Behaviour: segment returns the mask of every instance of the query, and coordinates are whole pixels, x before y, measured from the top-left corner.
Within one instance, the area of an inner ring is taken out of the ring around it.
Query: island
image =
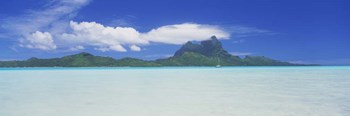
[[[222,47],[222,43],[213,35],[209,40],[202,41],[197,44],[189,41],[185,44],[178,50],[175,53],[172,57],[154,60],[149,61],[140,59],[132,58],[129,57],[120,59],[116,59],[109,57],[96,56],[89,53],[84,52],[77,54],[66,56],[60,58],[42,59],[33,57],[27,60],[19,61],[0,61],[0,67],[148,67],[171,66],[218,66],[216,65],[225,66],[305,66],[305,64],[297,64],[275,60],[262,56],[246,56],[243,58],[233,55],[228,52]]]

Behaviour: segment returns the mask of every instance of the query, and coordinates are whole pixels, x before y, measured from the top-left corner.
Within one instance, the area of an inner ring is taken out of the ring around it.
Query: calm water
[[[204,68],[192,67],[190,68],[58,68],[0,69],[0,116],[350,116],[350,67],[241,67],[219,68]]]

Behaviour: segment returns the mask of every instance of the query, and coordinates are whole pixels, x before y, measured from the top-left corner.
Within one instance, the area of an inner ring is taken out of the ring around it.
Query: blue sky
[[[207,39],[215,33],[222,41],[225,49],[233,54],[242,56],[247,55],[265,56],[280,60],[301,63],[314,63],[328,65],[350,65],[350,11],[350,2],[345,0],[217,0],[142,0],[54,0],[16,0],[6,1],[2,0],[0,4],[0,60],[20,60],[32,57],[46,58],[59,57],[84,51],[92,53],[96,55],[109,56],[116,58],[127,57],[133,57],[145,59],[153,59],[167,57],[173,54],[186,41],[198,41]]]

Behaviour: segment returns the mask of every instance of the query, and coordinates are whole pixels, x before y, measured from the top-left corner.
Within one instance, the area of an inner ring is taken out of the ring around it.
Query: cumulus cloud
[[[135,45],[131,45],[133,46],[130,46],[130,49],[133,51],[141,51],[141,48]]]
[[[130,50],[135,51],[141,51],[141,48],[139,46],[147,45],[151,42],[160,43],[171,44],[175,44],[177,45],[186,43],[188,41],[198,41],[205,40],[209,39],[212,35],[216,35],[220,39],[229,39],[230,34],[216,26],[196,24],[192,23],[188,23],[163,26],[152,30],[148,32],[142,33],[131,27],[115,27],[105,26],[101,24],[94,22],[79,22],[70,21],[70,27],[72,31],[69,33],[63,33],[60,37],[63,42],[69,45],[76,45],[91,46],[95,48],[95,50],[104,51],[102,52],[111,51],[125,52],[127,51],[124,46],[130,46]]]
[[[37,31],[22,39],[20,41],[20,46],[23,47],[34,49],[47,50],[53,50],[57,48],[57,47],[54,43],[54,42],[53,38],[51,34],[47,32],[43,32]]]
[[[127,52],[125,51],[127,51],[123,46],[119,45],[112,45],[114,46],[100,47],[95,48],[95,50],[98,50],[103,52],[110,51]]]
[[[142,50],[140,46],[148,45],[151,42],[171,44],[183,44],[189,41],[199,41],[209,39],[212,35],[216,35],[220,39],[228,39],[230,34],[222,30],[216,26],[187,23],[172,25],[163,26],[152,30],[148,32],[142,33],[131,27],[115,27],[105,26],[99,23],[93,22],[80,22],[70,21],[70,27],[72,31],[69,33],[64,33],[59,36],[60,40],[68,45],[93,46],[95,50],[103,51],[101,52],[111,51],[126,52],[125,46],[130,46],[130,51],[140,51]]]
[[[138,31],[133,28],[129,27],[110,27],[94,22],[82,22],[80,23],[72,21],[71,20],[70,25],[72,32],[70,33],[63,33],[60,38],[66,43],[78,44],[82,45],[93,46],[97,50],[104,51],[102,52],[109,51],[116,51],[123,52],[128,51],[122,46],[125,45],[146,45],[150,43],[146,40],[140,38],[140,36],[141,35]],[[136,46],[132,47],[136,49]]]
[[[229,39],[231,34],[238,36],[245,36],[254,33],[267,33],[268,31],[253,28],[237,27],[230,29],[224,29],[218,26],[213,25],[190,23],[167,25],[152,29],[147,32],[141,32],[132,27],[122,27],[124,26],[128,26],[125,20],[116,20],[114,26],[108,26],[94,22],[79,22],[71,21],[82,7],[88,4],[92,0],[46,0],[50,1],[43,7],[36,10],[29,10],[24,14],[13,17],[10,17],[0,20],[1,28],[8,30],[9,35],[1,35],[5,37],[14,36],[13,38],[17,37],[20,41],[19,46],[32,49],[51,50],[58,49],[72,51],[82,50],[88,48],[92,48],[96,50],[104,52],[109,51],[125,52],[129,50],[134,51],[141,51],[143,46],[147,46],[151,43],[157,43],[181,45],[189,41],[200,41],[210,39],[210,37],[214,35],[219,39]]]
[[[188,23],[184,23],[182,24],[168,25],[153,29],[150,32],[143,34],[143,38],[153,42],[157,42],[169,44],[176,44],[178,45],[186,43],[188,41],[200,41],[205,40],[214,35],[219,39],[229,39],[230,35],[230,34],[217,26]]]

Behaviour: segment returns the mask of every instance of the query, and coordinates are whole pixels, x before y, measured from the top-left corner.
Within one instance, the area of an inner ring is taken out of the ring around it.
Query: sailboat
[[[220,58],[219,57],[217,61],[218,65],[217,63],[216,68],[221,68],[220,62]]]

